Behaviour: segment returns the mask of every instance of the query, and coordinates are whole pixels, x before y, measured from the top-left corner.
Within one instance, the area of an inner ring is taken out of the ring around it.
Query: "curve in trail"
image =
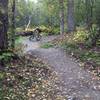
[[[66,95],[70,96],[71,99],[68,100],[100,100],[100,81],[93,78],[93,77],[90,73],[79,67],[78,63],[77,63],[68,55],[63,51],[61,49],[57,48],[52,48],[46,49],[40,48],[40,44],[43,43],[50,41],[51,41],[55,38],[57,37],[50,36],[50,37],[43,38],[43,40],[39,42],[30,42],[28,39],[22,42],[26,45],[27,45],[27,48],[25,48],[25,52],[30,52],[34,55],[38,56],[39,57],[49,64],[49,65],[53,67],[56,72],[58,73],[60,80],[60,85],[62,85],[63,94]]]

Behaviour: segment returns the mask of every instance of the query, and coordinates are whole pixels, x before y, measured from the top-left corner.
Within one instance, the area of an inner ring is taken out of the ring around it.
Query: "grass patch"
[[[41,45],[41,48],[45,48],[46,49],[54,47],[54,44],[47,42],[49,43],[46,43]]]
[[[16,45],[22,43],[22,41],[26,39],[26,37],[18,36],[16,38],[15,44],[16,42]]]

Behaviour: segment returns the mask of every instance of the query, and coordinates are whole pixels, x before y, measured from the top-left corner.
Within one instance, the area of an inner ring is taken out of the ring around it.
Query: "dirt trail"
[[[39,42],[34,41],[32,42],[27,39],[24,41],[23,42],[26,46],[27,44],[27,48],[25,48],[25,52],[28,52],[39,57],[49,64],[49,65],[53,67],[54,70],[58,73],[60,80],[60,85],[62,85],[63,94],[67,95],[69,96],[69,100],[100,100],[100,83],[99,79],[98,81],[89,73],[83,69],[79,67],[78,63],[77,63],[68,55],[62,50],[59,48],[52,48],[46,49],[40,48],[41,43],[45,43],[46,42],[51,41],[55,38],[57,37],[49,36],[51,37],[46,37],[44,38]]]

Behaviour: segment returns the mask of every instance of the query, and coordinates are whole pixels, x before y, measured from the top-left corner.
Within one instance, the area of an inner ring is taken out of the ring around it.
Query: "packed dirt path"
[[[61,91],[62,90],[64,95],[68,96],[69,99],[67,100],[100,100],[100,80],[98,80],[92,75],[87,71],[80,67],[78,63],[61,49],[59,48],[54,47],[52,48],[46,49],[40,48],[40,45],[49,41],[51,41],[57,37],[51,36],[50,36],[48,37],[43,38],[40,42],[36,42],[35,40],[32,42],[27,39],[23,41],[23,44],[27,45],[26,49],[25,47],[25,52],[30,53],[40,58],[45,62],[49,64],[54,70],[55,71],[58,73],[59,77],[60,84],[58,85],[62,85]]]

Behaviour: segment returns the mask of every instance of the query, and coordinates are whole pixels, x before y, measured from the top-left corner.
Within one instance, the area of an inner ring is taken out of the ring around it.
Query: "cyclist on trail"
[[[29,40],[33,40],[35,37],[38,42],[41,38],[41,34],[40,33],[42,32],[40,28],[38,27],[37,27],[33,30],[33,34],[34,35],[30,36]]]

